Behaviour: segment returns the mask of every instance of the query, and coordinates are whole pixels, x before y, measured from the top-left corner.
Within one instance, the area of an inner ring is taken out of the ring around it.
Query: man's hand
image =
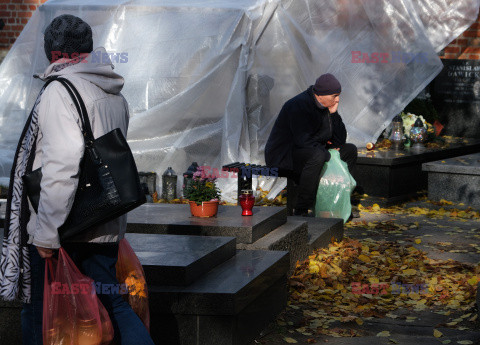
[[[328,108],[330,113],[333,114],[333,113],[337,112],[338,107],[339,103],[335,103],[335,104]]]
[[[332,145],[332,142],[331,141],[327,141],[328,146],[329,145]],[[339,148],[332,148],[338,151],[341,149]]]
[[[39,247],[37,246],[36,248],[40,256],[45,259],[47,258],[51,258],[52,257],[54,253],[54,249],[48,248]]]

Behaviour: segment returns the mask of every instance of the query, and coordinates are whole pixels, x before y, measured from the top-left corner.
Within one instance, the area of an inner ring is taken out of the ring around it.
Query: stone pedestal
[[[457,203],[463,203],[468,206],[480,206],[480,153],[451,158],[441,161],[436,161],[423,164],[423,170],[428,173],[428,195],[431,200],[439,201],[443,199]]]

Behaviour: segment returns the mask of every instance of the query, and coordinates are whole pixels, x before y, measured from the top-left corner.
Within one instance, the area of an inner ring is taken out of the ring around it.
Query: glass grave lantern
[[[401,149],[403,148],[404,136],[403,125],[403,121],[400,115],[396,115],[392,121],[392,130],[389,139],[392,143],[392,149],[397,150]]]
[[[162,176],[162,198],[169,201],[176,199],[177,195],[177,176],[174,171],[171,167],[167,167],[169,168],[166,170]]]
[[[198,163],[197,162],[193,162],[188,168],[186,172],[184,173],[183,174],[183,198],[188,199],[187,190],[188,188],[191,184],[193,180],[193,174],[197,171],[198,167]]]
[[[417,119],[412,127],[410,131],[410,139],[412,143],[413,144],[412,149],[423,149],[425,148],[423,143],[426,141],[427,135],[427,130],[424,125],[421,119],[417,117]]]

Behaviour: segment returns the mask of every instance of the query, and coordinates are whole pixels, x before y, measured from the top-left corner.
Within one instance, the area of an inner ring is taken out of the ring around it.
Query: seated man
[[[341,159],[347,163],[350,173],[352,172],[357,160],[357,149],[355,145],[346,142],[347,133],[343,122],[337,111],[341,90],[341,86],[338,80],[331,74],[323,74],[308,89],[289,100],[284,104],[277,118],[266,145],[265,150],[266,165],[281,169],[292,170],[300,177],[299,181],[298,196],[294,215],[312,216],[321,172],[324,165],[330,158],[329,147],[339,150]],[[354,212],[354,216],[358,216],[358,212]]]

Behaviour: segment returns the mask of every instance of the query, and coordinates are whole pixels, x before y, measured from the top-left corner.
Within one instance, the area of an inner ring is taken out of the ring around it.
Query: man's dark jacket
[[[271,167],[276,167],[282,169],[293,170],[293,153],[295,149],[310,148],[314,148],[325,151],[327,155],[327,161],[331,158],[327,148],[336,148],[345,144],[347,135],[345,126],[340,116],[337,112],[330,114],[329,110],[318,103],[314,97],[312,85],[307,90],[287,101],[282,108],[278,116],[271,132],[265,148],[265,154],[266,164]],[[331,141],[332,145],[327,145],[327,141]]]

